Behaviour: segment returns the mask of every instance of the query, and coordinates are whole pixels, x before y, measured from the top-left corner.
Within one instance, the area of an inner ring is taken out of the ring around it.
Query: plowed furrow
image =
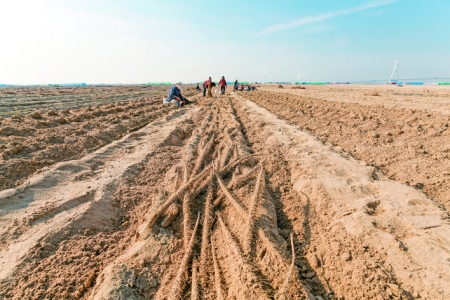
[[[196,292],[192,297],[197,297],[198,283],[201,282],[201,294],[204,299],[238,298],[259,299],[268,299],[276,295],[281,299],[302,299],[300,279],[292,264],[296,256],[288,260],[290,250],[282,247],[285,241],[278,233],[276,212],[267,188],[266,177],[263,164],[267,156],[253,154],[232,104],[230,98],[220,98],[205,107],[205,117],[185,147],[185,156],[179,166],[183,185],[174,191],[163,204],[156,208],[151,208],[147,226],[153,226],[164,211],[173,203],[182,202],[183,214],[182,221],[174,224],[171,228],[182,235],[183,252],[189,249],[193,232],[191,216],[201,214],[201,232],[198,236],[198,244],[193,250],[192,255],[199,257],[199,270],[189,262],[191,271],[186,273],[183,280],[188,286],[190,281],[196,286],[172,289],[171,297],[177,290],[180,295],[189,296],[190,291]],[[180,280],[180,273],[174,274],[172,270],[167,276],[175,276],[176,280]],[[162,282],[171,282],[169,277]],[[193,274],[196,278],[187,278]]]

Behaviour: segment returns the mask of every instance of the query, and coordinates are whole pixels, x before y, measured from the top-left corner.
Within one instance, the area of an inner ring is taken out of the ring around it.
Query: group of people
[[[208,80],[204,81],[203,84],[203,97],[206,97],[207,91],[209,97],[212,97],[212,91],[211,93],[212,88],[216,86],[216,83],[212,81],[211,77],[209,77]],[[220,95],[224,95],[227,87],[227,84],[224,76],[223,75],[218,84],[220,89]],[[197,90],[201,90],[199,88],[199,85],[197,85]]]
[[[189,104],[194,103],[181,95],[182,82],[178,82],[177,84],[172,87],[169,91],[167,98],[163,99],[163,103],[170,103],[175,105],[179,108]],[[205,97],[208,93],[208,97],[212,97],[211,89],[217,85],[212,80],[210,76],[207,80],[202,83],[203,89],[203,97]],[[218,84],[220,91],[220,95],[224,95],[227,87],[227,83],[223,75]],[[234,83],[234,91],[239,91],[237,90],[244,91],[244,85],[239,83],[237,79]],[[256,87],[248,85],[246,90],[249,91],[256,90]],[[199,84],[197,84],[196,89],[197,91],[201,91]]]
[[[244,89],[248,91],[258,90],[257,89],[255,86],[247,85],[247,88],[245,88],[243,84],[241,84],[236,80],[234,84],[234,91],[244,91]]]

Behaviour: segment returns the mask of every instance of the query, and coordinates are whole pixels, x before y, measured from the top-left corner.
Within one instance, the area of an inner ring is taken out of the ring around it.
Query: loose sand
[[[340,99],[334,91],[319,88],[300,90],[285,89],[245,92],[207,99],[196,96],[197,104],[180,110],[143,99],[120,105],[92,108],[91,112],[126,108],[127,121],[120,131],[111,124],[114,118],[94,118],[45,127],[45,131],[24,122],[33,132],[20,142],[28,150],[30,139],[46,151],[59,137],[66,150],[49,153],[69,153],[14,177],[10,182],[5,175],[3,189],[0,194],[0,299],[379,299],[448,299],[450,295],[450,225],[447,211],[449,196],[449,114],[436,103],[398,103],[391,107],[389,99],[384,99],[381,105],[357,98],[373,89],[353,87],[345,92],[351,101]],[[66,140],[72,130],[82,130],[78,123],[95,125],[100,134],[109,130],[116,133],[83,151],[87,132],[72,140]],[[38,151],[14,152],[9,146],[3,150],[3,165],[20,158],[16,169],[30,161],[42,161]],[[90,111],[84,108],[72,113],[72,118]],[[1,120],[12,129],[13,118]],[[45,116],[46,123],[58,116]],[[36,120],[28,115],[21,120]]]

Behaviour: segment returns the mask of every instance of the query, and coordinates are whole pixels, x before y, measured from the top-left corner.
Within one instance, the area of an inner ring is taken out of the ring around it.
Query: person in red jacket
[[[206,91],[208,90],[209,85],[211,85],[211,77],[209,77],[209,79],[203,82],[203,97],[207,96],[206,95]]]
[[[223,75],[219,82],[220,90],[220,94],[223,95],[225,94],[225,91],[227,87],[227,84],[225,79]]]

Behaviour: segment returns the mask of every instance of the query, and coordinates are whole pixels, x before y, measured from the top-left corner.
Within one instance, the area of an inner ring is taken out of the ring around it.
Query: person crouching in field
[[[179,82],[177,84],[172,87],[169,91],[168,96],[167,98],[163,99],[163,103],[171,103],[175,105],[179,108],[185,105],[192,103],[192,102],[182,96],[180,89],[182,88],[182,84],[183,83]]]
[[[220,94],[223,95],[225,94],[225,89],[227,88],[227,84],[225,79],[223,75],[219,82],[220,90]]]

